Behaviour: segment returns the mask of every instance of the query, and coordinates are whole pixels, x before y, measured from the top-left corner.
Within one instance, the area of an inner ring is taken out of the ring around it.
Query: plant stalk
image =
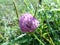
[[[15,1],[13,0],[13,4],[16,11],[17,19],[18,17],[18,11]]]
[[[37,40],[37,41],[43,45],[45,44],[34,34],[33,35]]]

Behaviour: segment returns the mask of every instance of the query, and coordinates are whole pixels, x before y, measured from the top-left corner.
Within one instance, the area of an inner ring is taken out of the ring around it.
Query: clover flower
[[[30,14],[28,13],[24,13],[26,14],[22,14],[22,15],[19,19],[19,25],[22,32],[33,32],[39,25],[39,21],[34,17]]]

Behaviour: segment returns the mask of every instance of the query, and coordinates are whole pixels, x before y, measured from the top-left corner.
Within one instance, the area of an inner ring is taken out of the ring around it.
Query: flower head
[[[39,21],[34,17],[30,14],[28,13],[26,13],[22,15],[19,19],[19,25],[23,33],[24,32],[31,32],[35,30],[39,25]]]

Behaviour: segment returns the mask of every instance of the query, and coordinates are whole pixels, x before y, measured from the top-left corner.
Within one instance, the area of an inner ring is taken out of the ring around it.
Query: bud
[[[23,33],[24,32],[33,32],[39,25],[39,21],[34,17],[30,14],[28,13],[26,13],[22,15],[19,19],[19,25]]]

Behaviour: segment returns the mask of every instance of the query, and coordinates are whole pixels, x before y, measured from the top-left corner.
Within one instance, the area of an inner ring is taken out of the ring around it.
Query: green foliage
[[[38,8],[37,6],[36,16],[35,17],[40,21],[40,25],[39,26],[34,32],[35,34],[30,33],[24,34],[22,33],[19,26],[18,19],[21,15],[23,13],[27,13],[25,12],[30,13],[31,13],[33,16],[38,2],[38,0],[14,0],[14,2],[15,2],[18,13],[18,17],[17,18],[16,10],[13,3],[13,0],[0,0],[0,45],[43,45],[41,44],[48,45],[60,45],[60,1],[58,0],[42,0],[41,5],[39,4]]]

